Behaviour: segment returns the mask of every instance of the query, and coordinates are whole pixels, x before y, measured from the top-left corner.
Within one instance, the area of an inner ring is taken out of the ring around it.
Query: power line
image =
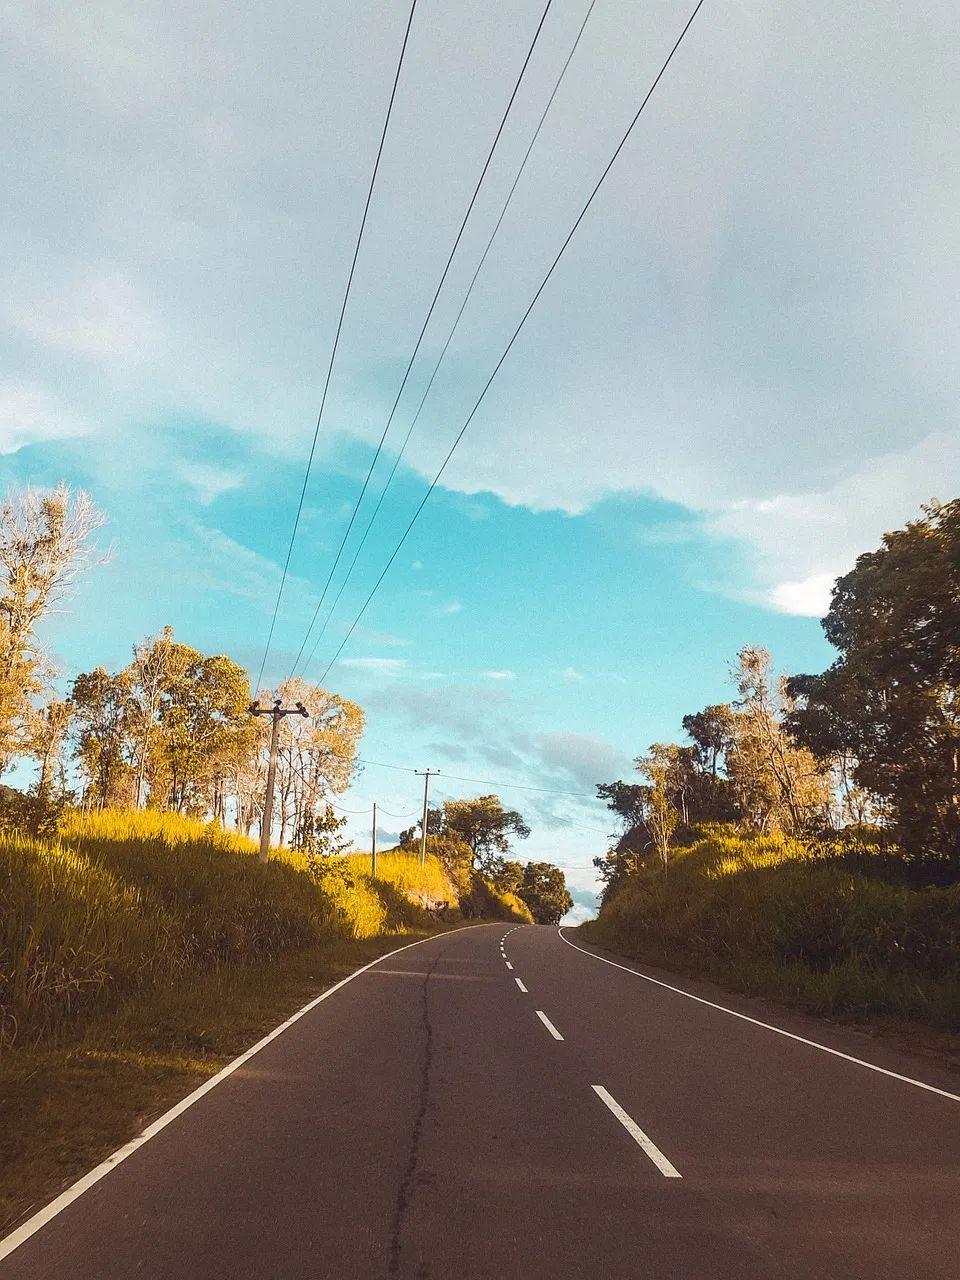
[[[456,236],[417,339],[365,479],[314,613],[290,673],[290,679],[294,675],[318,617],[334,574],[338,565],[404,391],[427,329],[499,141],[542,30],[553,0],[547,0],[517,79]]]
[[[586,793],[575,792],[563,789],[550,788],[486,779],[480,779],[452,774],[443,770],[442,778],[487,786],[559,795],[599,802],[599,797]],[[345,753],[330,752],[367,765],[414,774],[419,771],[410,766],[401,766],[373,760],[358,756],[349,756]]]
[[[350,564],[304,665],[304,669],[308,668],[348,583],[387,494],[456,332],[480,274],[510,206],[519,183],[546,119],[578,47],[597,0],[590,0],[589,6],[543,110],[493,229],[474,272],[455,319],[430,376],[371,516],[356,548]],[[297,658],[298,663],[306,643],[306,639]]]
[[[334,655],[320,677],[319,683],[323,683],[351,637],[399,553],[430,496],[440,480],[448,464],[521,332],[572,239],[625,145],[645,108],[702,6],[705,0],[698,0],[696,5],[618,145],[587,200],[542,281],[453,442],[447,454],[384,567]]]
[[[340,340],[346,310],[380,164],[417,2],[412,0],[374,165],[366,197],[360,227],[355,246],[336,328],[334,340],[326,373],[317,420],[309,453],[298,503],[267,639],[255,687],[260,686],[273,638],[293,550],[296,539],[315,453],[335,360]]]

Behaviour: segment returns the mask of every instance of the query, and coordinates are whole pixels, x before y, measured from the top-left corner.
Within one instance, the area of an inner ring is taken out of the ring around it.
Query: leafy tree
[[[696,713],[685,715],[682,720],[683,728],[694,743],[697,764],[701,772],[708,774],[714,779],[719,779],[725,754],[735,737],[735,714],[729,704],[713,704]]]
[[[944,879],[960,876],[960,533],[960,501],[926,506],[922,517],[883,537],[881,548],[858,557],[855,568],[838,580],[822,627],[840,656],[824,674],[797,676],[789,684],[797,702],[788,720],[795,737],[823,760],[845,756],[857,786],[877,796],[889,806],[898,842],[917,860],[939,867]]]
[[[427,832],[428,840],[433,836],[442,836],[446,834],[445,812],[443,808],[428,807],[427,816]],[[422,816],[411,827],[401,830],[399,840],[400,846],[412,846],[419,842],[422,829]]]
[[[77,676],[73,683],[70,700],[74,710],[73,727],[76,761],[85,780],[84,802],[91,806],[102,807],[128,804],[132,797],[131,741],[129,719],[130,677],[126,671],[113,676],[99,666],[95,671]]]
[[[524,863],[497,858],[492,860],[488,870],[489,878],[498,892],[519,895],[519,890],[523,881],[524,871]]]
[[[497,795],[488,795],[469,799],[444,802],[444,829],[458,836],[470,846],[474,865],[486,873],[497,858],[501,858],[510,851],[510,835],[525,838],[530,835],[530,829],[518,811],[505,810]]]
[[[573,900],[566,887],[564,873],[558,866],[545,862],[525,863],[517,895],[528,907],[537,924],[558,924],[561,919],[573,906]]]

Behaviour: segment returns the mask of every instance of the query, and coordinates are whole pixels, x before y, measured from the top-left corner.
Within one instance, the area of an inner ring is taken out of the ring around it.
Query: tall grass
[[[583,931],[589,938],[641,959],[720,979],[743,989],[784,996],[811,1012],[860,1016],[888,1015],[921,1021],[941,1029],[960,1030],[960,888],[909,888],[850,870],[843,860],[819,856],[798,841],[781,838],[750,838],[715,829],[677,855],[666,874],[651,868],[636,873]]]
[[[275,849],[266,865],[258,861],[254,842],[216,826],[157,811],[67,814],[56,844],[0,835],[0,1041],[53,1035],[78,1014],[177,980],[181,975],[216,971],[226,966],[270,961],[292,951],[338,938],[360,939],[434,925],[439,916],[459,913],[458,891],[434,856],[421,868],[418,858],[396,853],[381,856],[375,880],[362,855],[309,860],[300,854]],[[511,909],[491,894],[487,911],[469,913],[499,916]]]

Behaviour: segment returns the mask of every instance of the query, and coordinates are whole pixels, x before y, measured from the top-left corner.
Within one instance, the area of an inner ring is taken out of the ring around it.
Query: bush
[[[835,857],[785,837],[751,838],[713,829],[676,855],[666,875],[645,867],[631,876],[603,908],[598,920],[584,927],[587,936],[637,957],[729,981],[745,989],[785,995],[818,1013],[888,1014],[917,1019],[945,1029],[960,1030],[960,887],[915,889],[851,870],[846,851]]]

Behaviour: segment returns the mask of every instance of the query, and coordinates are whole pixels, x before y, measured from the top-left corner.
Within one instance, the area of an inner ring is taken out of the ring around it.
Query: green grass
[[[646,868],[631,877],[594,920],[581,928],[584,937],[630,957],[712,979],[746,992],[775,996],[812,1013],[862,1020],[890,1018],[953,1033],[960,1031],[960,888],[910,888],[849,869],[842,859],[822,856],[791,839],[744,837],[718,828],[676,854],[666,877],[660,869]]]

